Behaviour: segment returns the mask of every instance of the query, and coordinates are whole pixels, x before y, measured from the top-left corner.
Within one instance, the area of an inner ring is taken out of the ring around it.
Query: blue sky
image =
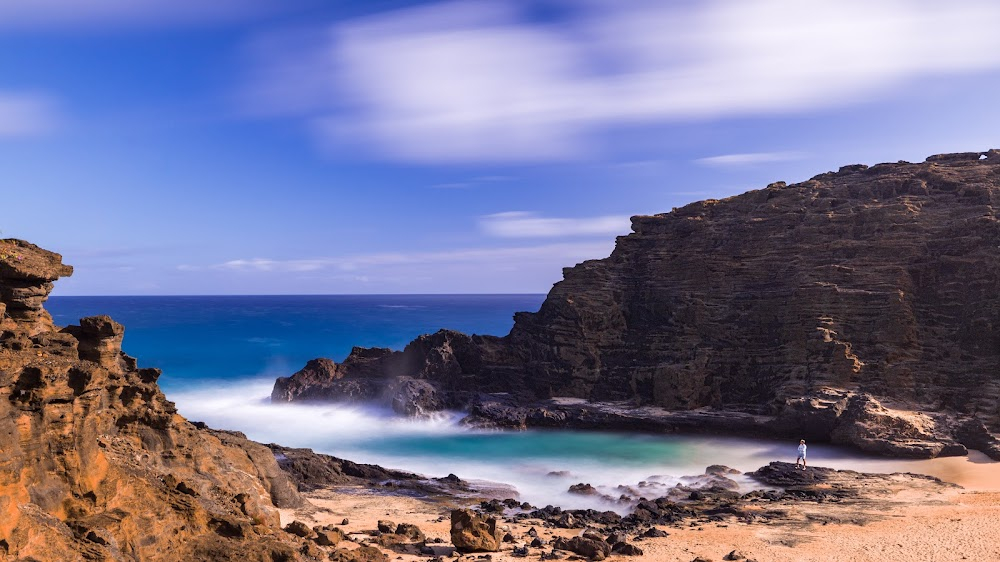
[[[56,294],[472,293],[546,292],[565,266],[610,254],[616,235],[628,234],[630,215],[661,213],[692,201],[730,196],[777,181],[798,181],[845,164],[924,159],[929,154],[1000,147],[1000,4],[990,0],[685,1],[517,0],[446,2],[278,0],[5,0],[0,5],[0,232],[61,252],[77,273],[57,285]]]

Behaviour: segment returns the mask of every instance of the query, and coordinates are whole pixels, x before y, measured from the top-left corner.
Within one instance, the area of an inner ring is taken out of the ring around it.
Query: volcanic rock
[[[369,546],[361,546],[352,550],[344,549],[339,549],[330,554],[329,559],[334,562],[388,562],[389,557],[377,548]]]
[[[507,427],[556,426],[685,431],[720,431],[841,442],[886,455],[924,457],[964,453],[966,447],[991,443],[1000,424],[1000,220],[1000,151],[930,156],[925,162],[846,166],[790,186],[780,182],[728,199],[700,201],[662,214],[632,217],[632,234],[619,238],[612,256],[568,267],[536,313],[516,313],[514,327],[506,337],[470,336],[446,330],[417,338],[401,351],[357,349],[334,369],[339,385],[350,380],[378,398],[402,376],[430,382],[443,407],[468,407],[473,422]],[[274,400],[350,397],[354,390],[298,374],[276,382]],[[567,403],[569,397],[618,407],[602,409]],[[984,425],[986,435],[960,430],[967,420]]]
[[[570,551],[593,560],[602,560],[608,557],[612,550],[612,545],[599,538],[594,538],[583,536],[579,536],[566,539],[561,537],[557,538],[553,541],[553,547],[557,549]]]
[[[400,523],[395,530],[395,534],[402,536],[411,541],[416,542],[424,541],[426,537],[419,527],[413,524],[407,523]]]
[[[288,524],[284,529],[287,532],[303,538],[315,538],[318,534],[305,523],[296,520]]]
[[[612,547],[612,552],[616,554],[628,556],[643,556],[644,551],[640,548],[631,543],[619,542]]]
[[[73,267],[63,264],[61,255],[40,248],[23,240],[11,239],[0,240],[0,304],[0,330],[16,330],[26,332],[29,337],[53,329],[51,316],[44,310],[43,305],[53,287],[52,283],[61,277],[71,276]]]
[[[497,527],[497,521],[494,517],[483,518],[466,509],[456,509],[451,512],[451,536],[452,542],[458,551],[463,553],[476,552],[494,552],[499,550],[502,540],[502,533]]]
[[[317,534],[315,541],[318,544],[322,546],[334,546],[347,539],[346,534],[340,529],[336,527],[326,526],[322,527],[315,527],[314,530]]]
[[[299,491],[305,492],[332,486],[367,484],[375,482],[396,481],[415,481],[419,478],[414,474],[393,470],[385,469],[377,465],[361,464],[323,454],[315,453],[311,449],[286,447],[272,443],[267,445],[282,470],[296,485]],[[395,527],[385,532],[392,533]],[[346,518],[342,524],[348,524]]]
[[[595,495],[599,494],[598,490],[594,488],[591,484],[587,483],[579,483],[570,486],[567,492],[580,495]]]
[[[246,561],[298,560],[302,540],[280,531],[277,508],[302,506],[301,498],[268,449],[234,432],[219,432],[185,421],[156,385],[158,369],[137,369],[136,360],[120,351],[124,328],[106,316],[83,318],[78,325],[57,331],[43,305],[56,279],[73,271],[61,263],[61,256],[20,240],[1,240],[0,249],[0,423],[0,552],[12,560],[87,560],[127,561],[233,560]]]
[[[406,377],[401,377],[388,387],[389,399],[392,408],[396,413],[412,416],[417,416],[441,410],[444,406],[438,394],[436,387],[428,381]]]
[[[939,491],[957,487],[934,477],[908,473],[880,474],[859,472],[847,470],[836,470],[824,467],[809,466],[806,470],[801,470],[792,463],[775,461],[747,475],[761,483],[782,488],[785,492],[779,497],[783,498],[790,497],[811,500],[838,499],[852,498],[899,489],[898,482],[905,482],[910,489],[926,488]]]

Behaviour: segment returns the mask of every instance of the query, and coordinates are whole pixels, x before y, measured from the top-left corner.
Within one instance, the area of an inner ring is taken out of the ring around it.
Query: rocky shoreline
[[[638,217],[611,257],[570,267],[536,314],[518,313],[512,333],[502,338],[443,331],[416,339],[402,351],[356,348],[342,364],[320,358],[274,386],[273,401],[382,401],[404,416],[449,408],[465,409],[467,424],[507,428],[552,427],[804,437],[846,444],[884,455],[923,458],[965,454],[971,447],[999,460],[1000,334],[1000,221],[992,204],[1000,199],[1000,151],[929,157],[926,162],[847,167],[792,186],[780,184],[723,201],[700,202],[663,215]],[[57,279],[73,273],[58,255],[18,239],[0,241],[0,560],[177,561],[181,560],[386,562],[389,555],[407,562],[457,554],[471,561],[484,551],[508,557],[601,559],[613,555],[704,561],[687,546],[705,543],[695,535],[731,537],[730,527],[750,526],[754,533],[732,539],[769,553],[769,560],[799,559],[794,536],[761,543],[757,534],[766,528],[841,527],[840,533],[814,540],[870,558],[850,540],[859,525],[881,526],[873,543],[886,552],[901,533],[914,542],[925,540],[920,530],[891,523],[921,508],[937,526],[949,522],[947,551],[997,558],[1000,547],[976,534],[996,532],[998,498],[958,497],[955,487],[933,478],[908,474],[877,475],[812,467],[803,472],[778,461],[747,475],[765,489],[741,492],[727,467],[716,466],[676,487],[622,487],[619,496],[601,498],[629,513],[537,507],[476,488],[453,474],[436,479],[247,439],[240,433],[185,420],[157,386],[160,370],[142,367],[121,349],[125,328],[107,316],[84,317],[76,326],[56,327],[43,305]],[[395,523],[380,516],[400,511],[425,519]],[[571,493],[600,494],[587,482],[572,485]],[[367,509],[339,515],[340,506],[367,503]],[[726,560],[750,558],[734,550]]]
[[[1000,289],[996,286],[1000,273],[1000,150],[930,156],[925,162],[846,166],[790,186],[783,182],[723,200],[702,201],[660,215],[633,217],[633,234],[619,238],[612,256],[566,268],[537,313],[516,313],[514,327],[506,337],[468,335],[448,330],[418,337],[401,350],[355,348],[343,362],[315,358],[297,373],[276,380],[271,401],[377,401],[409,417],[448,408],[466,411],[469,424],[511,428],[552,427],[710,433],[808,439],[852,446],[867,452],[910,459],[962,455],[975,448],[1000,461]]]
[[[314,522],[338,518],[336,511],[326,516],[313,508],[287,513],[296,519],[286,527],[322,543],[326,532],[335,531],[341,539],[355,544],[357,549],[373,556],[376,550],[403,560],[461,556],[468,560],[483,560],[483,553],[491,553],[494,561],[530,557],[549,560],[578,556],[590,560],[602,560],[610,556],[647,556],[647,549],[677,541],[671,536],[684,531],[744,525],[754,528],[802,529],[837,524],[859,527],[890,519],[894,508],[934,503],[960,488],[931,477],[911,474],[870,474],[817,467],[800,470],[790,463],[774,462],[746,475],[762,487],[745,493],[732,477],[741,473],[723,466],[710,466],[703,475],[684,478],[690,483],[662,489],[656,498],[631,497],[634,507],[624,516],[617,512],[588,509],[564,510],[554,506],[536,507],[513,498],[481,500],[469,509],[470,497],[436,496],[421,509],[406,508],[408,513],[424,513],[420,526],[407,519],[399,523],[381,518],[394,512],[380,510],[359,521],[346,519],[328,528]],[[310,498],[321,507],[328,500],[336,501],[339,488],[316,488]],[[707,559],[739,560],[751,558],[738,550],[731,550],[727,555]],[[596,493],[587,484],[574,485],[575,493]],[[902,493],[921,496],[919,500],[897,498]],[[700,560],[694,555],[683,560]],[[371,516],[380,517],[374,525]]]

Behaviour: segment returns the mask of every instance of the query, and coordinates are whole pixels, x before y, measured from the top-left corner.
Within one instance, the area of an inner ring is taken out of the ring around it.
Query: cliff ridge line
[[[417,338],[401,351],[355,349],[343,362],[311,367],[276,381],[271,400],[383,400],[407,415],[445,407],[468,409],[470,422],[511,426],[635,427],[625,407],[657,407],[672,413],[651,429],[725,431],[699,412],[740,414],[729,431],[787,437],[799,433],[888,455],[924,457],[963,453],[971,446],[1000,459],[996,433],[1000,426],[1000,149],[982,152],[934,155],[921,162],[846,166],[791,185],[780,182],[727,199],[696,202],[662,214],[632,217],[632,233],[618,238],[611,256],[568,267],[536,313],[517,312],[512,330],[504,337],[472,336],[446,330]],[[551,402],[555,397],[586,400],[575,407]]]

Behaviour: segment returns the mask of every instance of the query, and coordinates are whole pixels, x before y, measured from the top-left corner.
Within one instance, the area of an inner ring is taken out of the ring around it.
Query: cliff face
[[[297,374],[276,384],[273,399],[339,398],[338,389],[352,380],[413,378],[428,380],[447,399],[462,391],[509,392],[523,400],[564,396],[600,401],[628,401],[680,411],[708,407],[798,418],[804,400],[813,400],[813,410],[837,418],[854,396],[871,395],[895,405],[979,420],[994,429],[1000,428],[1000,180],[1000,150],[981,153],[938,155],[923,162],[848,166],[795,185],[780,183],[724,200],[701,201],[660,215],[633,217],[633,234],[619,238],[612,256],[567,268],[537,313],[517,313],[512,331],[505,338],[485,338],[446,332],[420,337],[400,353],[357,351],[319,380]],[[913,422],[906,431],[921,434],[920,423]],[[872,411],[867,397],[855,409]],[[832,426],[819,432],[831,439]]]
[[[22,241],[0,239],[0,559],[35,560],[294,560],[300,557],[290,536],[278,530],[277,507],[292,507],[302,501],[285,474],[278,467],[270,450],[237,434],[200,429],[179,416],[156,385],[159,370],[137,368],[135,360],[120,351],[124,328],[106,316],[85,318],[77,325],[58,330],[42,307],[56,278],[72,273],[59,256]]]
[[[633,234],[620,238],[611,258],[584,263],[568,270],[536,314],[520,314],[509,338],[513,345],[540,348],[555,365],[531,363],[530,375],[537,393],[593,398],[634,398],[671,408],[775,403],[826,387],[856,389],[924,405],[978,414],[997,424],[1000,358],[1000,152],[992,151],[983,158],[978,154],[934,156],[924,163],[849,167],[791,186],[779,184],[725,200],[697,202],[667,214],[633,218]]]

